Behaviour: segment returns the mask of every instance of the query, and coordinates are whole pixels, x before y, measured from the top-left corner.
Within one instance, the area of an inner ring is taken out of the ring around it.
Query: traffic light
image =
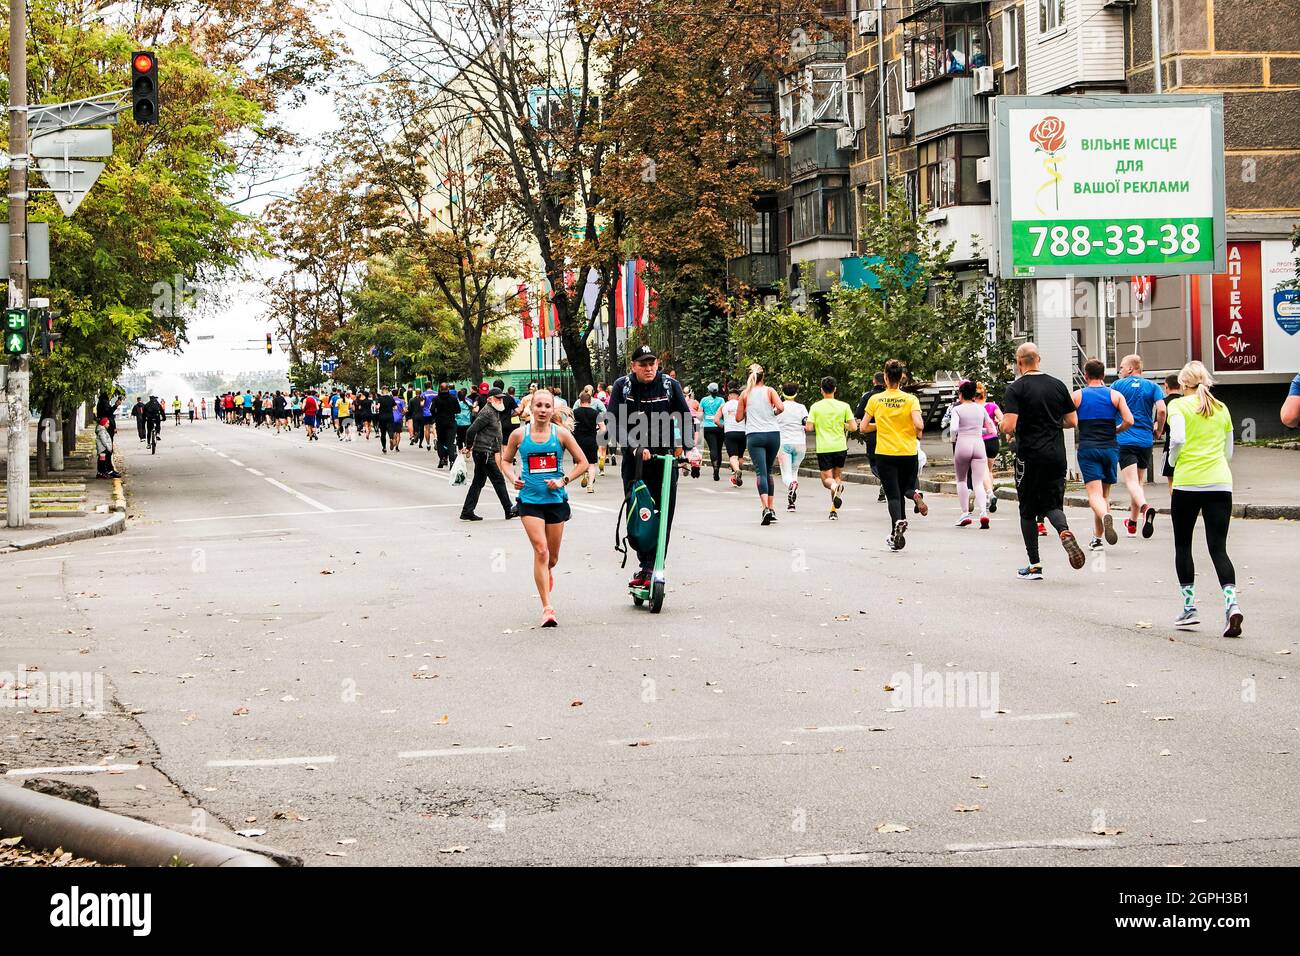
[[[12,356],[24,355],[28,350],[28,313],[26,309],[7,309],[4,333],[4,341],[5,353]]]
[[[153,53],[140,51],[132,54],[132,110],[135,123],[142,125],[152,125],[159,123],[159,103],[157,81],[157,63]]]
[[[39,323],[42,353],[48,355],[53,353],[55,343],[62,339],[62,333],[54,332],[54,324],[56,320],[62,317],[62,312],[58,310],[42,309],[39,313]]]
[[[273,349],[272,334],[268,332],[266,335],[266,351],[268,355],[273,354]]]

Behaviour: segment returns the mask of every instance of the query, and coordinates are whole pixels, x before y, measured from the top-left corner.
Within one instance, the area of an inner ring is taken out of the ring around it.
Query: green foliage
[[[130,360],[149,348],[176,348],[185,341],[186,314],[183,289],[212,280],[261,247],[257,228],[223,201],[237,173],[231,140],[239,133],[258,135],[263,109],[247,96],[233,71],[208,68],[187,46],[172,41],[155,47],[164,81],[163,122],[153,127],[137,127],[126,113],[114,128],[114,153],[96,184],[73,218],[62,217],[50,193],[34,193],[27,212],[31,221],[50,221],[52,275],[48,283],[34,282],[29,294],[47,295],[64,316],[57,327],[64,337],[53,355],[33,357],[32,395],[36,404],[53,397],[73,404],[108,384]],[[32,0],[30,11],[29,97],[37,103],[89,96],[122,88],[129,83],[129,54],[139,44],[127,31],[94,17],[69,16],[69,4],[60,0]]]
[[[728,321],[726,315],[712,306],[704,296],[698,296],[691,301],[682,315],[680,333],[679,378],[682,382],[693,386],[697,395],[703,394],[704,386],[711,381],[724,382],[733,364]]]
[[[330,336],[339,365],[332,377],[337,381],[358,384],[373,380],[375,359],[370,353],[371,347],[393,354],[384,364],[397,367],[399,380],[408,381],[421,374],[440,380],[466,379],[470,371],[470,360],[460,317],[432,287],[423,265],[405,250],[398,250],[391,256],[374,258],[369,263],[364,281],[350,296],[354,317]],[[480,343],[484,370],[494,368],[508,359],[514,350],[514,339],[509,333],[490,326]]]

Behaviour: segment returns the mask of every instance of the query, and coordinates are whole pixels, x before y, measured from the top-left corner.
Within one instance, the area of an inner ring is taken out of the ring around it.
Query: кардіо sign
[[[1221,96],[1172,94],[1157,97],[1120,95],[997,97],[995,135],[999,272],[1005,278],[1072,276],[1171,275],[1222,272],[1226,264]]]

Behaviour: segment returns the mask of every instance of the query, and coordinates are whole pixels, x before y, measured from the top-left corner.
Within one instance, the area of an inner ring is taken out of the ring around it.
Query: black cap
[[[634,363],[643,361],[647,359],[657,359],[657,355],[649,345],[642,344],[632,353],[631,360]]]
[[[497,387],[493,387],[487,394],[487,397],[489,398],[503,397],[504,394],[501,389]]]

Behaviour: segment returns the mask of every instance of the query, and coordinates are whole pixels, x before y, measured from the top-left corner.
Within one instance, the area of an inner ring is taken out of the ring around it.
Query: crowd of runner
[[[777,476],[784,487],[786,512],[796,512],[809,433],[829,521],[837,520],[844,505],[848,439],[856,435],[865,441],[868,463],[889,517],[885,548],[902,552],[914,522],[931,512],[918,478],[927,461],[919,443],[925,429],[921,406],[901,362],[889,360],[854,407],[839,397],[839,384],[828,375],[805,406],[797,384],[770,385],[761,366],[751,366],[744,384],[725,391],[709,382],[700,400],[663,367],[654,351],[643,345],[631,355],[629,375],[585,389],[570,402],[552,390],[530,385],[522,396],[500,381],[459,388],[448,382],[428,387],[227,392],[214,400],[215,415],[226,424],[305,433],[307,440],[375,440],[384,454],[412,447],[438,453],[438,467],[468,472],[460,520],[477,521],[481,491],[490,482],[504,519],[520,519],[534,554],[534,580],[547,628],[558,623],[551,597],[566,522],[570,519],[569,486],[576,481],[591,494],[607,465],[619,465],[624,495],[642,480],[671,532],[679,477],[709,470],[716,483],[725,469],[734,488],[753,475],[762,527],[776,523]],[[1240,637],[1243,618],[1226,543],[1232,508],[1232,422],[1228,408],[1213,395],[1210,373],[1195,360],[1160,384],[1144,377],[1140,355],[1125,356],[1118,380],[1106,385],[1101,361],[1086,362],[1083,387],[1074,391],[1041,370],[1037,347],[1024,342],[1015,353],[1018,376],[996,404],[984,383],[963,379],[941,425],[951,438],[958,499],[957,526],[988,529],[998,504],[993,478],[1003,440],[1013,442],[1014,481],[1027,564],[1016,571],[1023,581],[1045,576],[1039,541],[1052,528],[1072,569],[1084,568],[1088,554],[1071,529],[1063,509],[1068,471],[1065,430],[1077,428],[1076,469],[1084,484],[1094,524],[1086,549],[1097,552],[1119,541],[1110,506],[1110,490],[1122,481],[1129,494],[1125,536],[1151,539],[1156,529],[1157,511],[1147,504],[1142,486],[1154,466],[1153,447],[1163,442],[1163,474],[1171,489],[1170,518],[1182,609],[1173,623],[1181,627],[1199,624],[1191,538],[1201,522],[1223,599],[1224,637]],[[640,550],[630,587],[644,587],[650,579],[655,552]],[[660,502],[665,467],[670,468],[668,502]],[[708,451],[707,466],[696,448],[697,436]]]

